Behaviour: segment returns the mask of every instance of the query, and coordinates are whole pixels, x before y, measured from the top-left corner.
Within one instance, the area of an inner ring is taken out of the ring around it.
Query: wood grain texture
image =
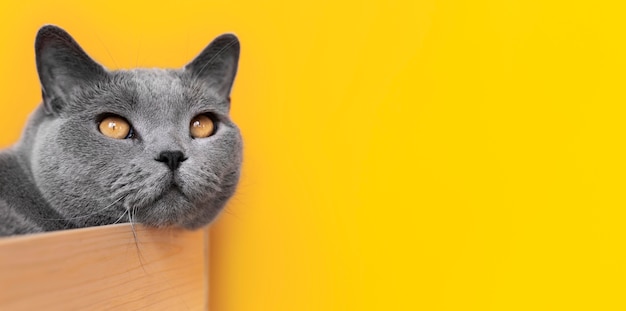
[[[178,230],[159,230],[136,226],[137,240],[133,234],[129,224],[117,225],[56,232],[0,239],[0,310],[208,310],[208,229],[193,232]]]

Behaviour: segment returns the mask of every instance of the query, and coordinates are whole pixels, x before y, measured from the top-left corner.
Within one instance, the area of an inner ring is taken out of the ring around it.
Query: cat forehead
[[[185,96],[185,91],[182,79],[180,73],[172,70],[160,69],[136,69],[123,73],[133,82],[129,84],[136,94],[138,102],[149,101],[156,104],[160,102],[167,101]]]
[[[194,105],[208,105],[213,106],[218,110],[222,106],[216,93],[211,90],[206,84],[196,81],[182,70],[166,69],[160,69],[136,69],[121,71],[123,70],[113,72],[114,76],[114,83],[119,91],[126,93],[132,93],[133,100],[128,103],[137,106],[147,106],[158,109],[187,108]]]
[[[138,68],[140,69],[123,70],[115,71],[115,73],[125,76],[129,78],[134,82],[139,85],[152,86],[163,86],[165,87],[173,85],[179,86],[182,78],[181,74],[181,70],[165,69],[154,68],[152,69],[148,69]]]

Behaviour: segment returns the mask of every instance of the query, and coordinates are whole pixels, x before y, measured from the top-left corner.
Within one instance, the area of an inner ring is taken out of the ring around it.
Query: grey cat
[[[108,71],[89,57],[67,32],[49,24],[38,31],[35,44],[37,69],[42,87],[43,102],[32,114],[18,143],[0,153],[0,236],[103,225],[126,221],[141,223],[154,227],[200,228],[213,220],[233,194],[239,179],[242,156],[242,141],[239,130],[229,117],[230,93],[237,70],[240,46],[237,37],[229,34],[219,36],[183,69],[141,69]]]

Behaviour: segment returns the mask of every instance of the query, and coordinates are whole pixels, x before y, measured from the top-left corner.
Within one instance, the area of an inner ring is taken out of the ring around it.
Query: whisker
[[[130,225],[131,225],[131,231],[132,231],[135,244],[137,252],[139,262],[141,267],[145,274],[147,272],[145,268],[144,261],[140,248],[139,244],[138,237],[134,224],[133,217],[132,215],[136,212],[136,209],[132,206],[128,213]]]
[[[124,213],[112,224],[116,224],[121,221],[128,211],[129,210],[125,210]]]
[[[70,220],[84,218],[92,216],[102,212],[113,206],[113,205],[117,203],[121,200],[125,198],[125,196],[122,196],[116,200],[112,203],[101,209],[88,214],[81,215],[67,218],[43,218],[34,216],[32,217],[44,220],[59,220],[57,221],[66,220]]]
[[[138,63],[139,59],[141,44],[142,43],[141,38],[143,37],[139,36],[139,38],[137,40],[137,50],[135,62],[135,67],[138,67]]]
[[[119,66],[112,55],[107,47],[102,40],[98,34],[94,32],[95,33],[93,33],[98,40],[104,48],[106,52],[109,56],[113,62],[116,68],[117,69],[121,68]]]
[[[70,218],[66,218],[69,220],[70,219],[75,219],[87,217],[94,215],[103,211],[107,209],[117,203],[125,197],[125,196],[119,198],[112,203],[105,207],[100,210],[94,212],[90,214],[78,216]]]

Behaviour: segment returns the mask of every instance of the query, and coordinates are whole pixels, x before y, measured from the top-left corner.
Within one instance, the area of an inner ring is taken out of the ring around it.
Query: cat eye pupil
[[[214,133],[215,129],[215,125],[212,119],[206,115],[202,114],[195,117],[191,120],[190,129],[190,133],[193,138],[205,138],[210,136]]]
[[[116,139],[125,139],[133,137],[133,131],[128,121],[121,117],[117,116],[108,116],[101,120],[99,125],[99,129],[102,134],[108,137]]]
[[[134,132],[132,127],[128,121],[122,117],[113,115],[114,116],[108,116],[102,119],[99,124],[99,129],[102,134],[108,137],[116,139],[126,139],[134,137]],[[215,130],[215,124],[211,117],[204,114],[200,114],[193,118],[190,123],[190,135],[194,138],[205,138],[214,134]]]

